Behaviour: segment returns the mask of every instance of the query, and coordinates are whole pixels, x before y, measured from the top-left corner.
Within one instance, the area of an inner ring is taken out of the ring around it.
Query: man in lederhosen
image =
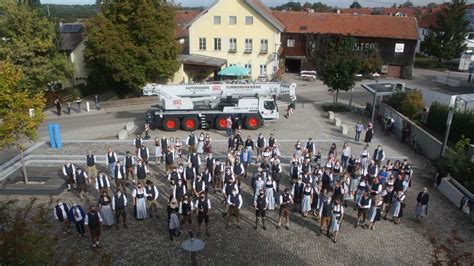
[[[136,183],[135,174],[135,161],[129,150],[126,152],[125,161],[125,165],[126,177],[125,175],[127,182],[129,179],[129,175],[130,173],[133,183]]]
[[[112,199],[112,209],[114,210],[115,214],[116,226],[116,230],[120,229],[119,228],[120,217],[122,217],[123,222],[123,226],[124,228],[128,228],[127,224],[126,223],[126,206],[128,202],[126,195],[123,193],[122,189],[119,188],[116,193]]]
[[[157,188],[151,180],[146,180],[145,184],[146,184],[145,190],[147,195],[147,204],[149,211],[150,218],[154,218],[152,217],[155,216],[159,219],[158,208],[158,203],[157,201],[159,196],[159,192]]]
[[[266,229],[265,223],[266,211],[268,204],[267,197],[265,196],[264,189],[260,189],[259,192],[258,196],[255,198],[254,203],[255,210],[256,220],[254,228],[256,230],[258,227],[258,223],[259,219],[261,217],[263,226],[262,227],[265,231]]]
[[[125,169],[119,160],[116,164],[115,166],[114,173],[116,185],[117,188],[123,188],[124,192],[125,190],[127,185],[127,181],[125,171]]]
[[[139,151],[142,146],[143,142],[143,140],[141,136],[139,135],[138,134],[134,140],[135,152],[136,157],[137,156],[139,156]]]
[[[147,167],[148,167],[149,155],[149,151],[148,147],[147,147],[143,144],[142,143],[140,149],[139,147],[139,152],[138,156]],[[147,168],[147,173],[149,173],[148,170]]]
[[[137,166],[135,168],[135,173],[137,177],[138,181],[139,182],[143,182],[146,178],[146,177],[148,170],[147,165],[143,163],[141,159],[140,158],[137,162]]]
[[[181,216],[181,224],[184,226],[187,222],[188,224],[188,231],[192,233],[192,212],[194,209],[193,203],[187,194],[183,195],[183,199],[179,204],[179,212]]]
[[[67,161],[63,167],[63,173],[65,177],[68,189],[68,191],[71,191],[71,187],[74,183],[76,170],[75,171],[75,167],[71,162]]]
[[[243,202],[242,197],[238,191],[236,187],[234,187],[231,194],[227,196],[228,213],[227,224],[227,228],[230,228],[231,222],[233,216],[236,217],[237,221],[237,228],[241,230],[240,223],[240,210],[242,206]]]
[[[87,175],[81,168],[77,168],[77,172],[75,176],[75,181],[77,185],[77,188],[79,195],[80,198],[83,199],[85,198],[86,188],[86,184],[89,183],[89,179]]]
[[[96,158],[94,154],[89,150],[87,155],[86,156],[87,174],[87,176],[92,180],[89,180],[93,183],[95,183],[95,178],[97,175],[98,174],[96,166]]]
[[[289,231],[289,216],[290,212],[291,204],[293,204],[293,199],[290,193],[289,188],[285,188],[284,192],[280,197],[280,204],[279,219],[277,229],[281,228],[281,224],[284,217],[286,220],[286,224],[285,228]]]
[[[201,193],[199,198],[196,202],[195,205],[195,209],[197,209],[198,215],[198,235],[200,235],[201,230],[201,226],[204,220],[205,226],[205,232],[207,236],[211,236],[210,235],[208,228],[209,220],[209,212],[211,209],[211,203],[209,199],[207,198],[205,193]]]
[[[258,137],[256,142],[257,154],[255,162],[257,165],[259,161],[260,160],[258,159],[263,160],[262,154],[264,149],[266,146],[267,145],[266,140],[262,133],[259,133]]]

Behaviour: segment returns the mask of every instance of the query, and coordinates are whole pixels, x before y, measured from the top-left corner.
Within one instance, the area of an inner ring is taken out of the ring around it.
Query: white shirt
[[[103,221],[102,217],[101,216],[100,212],[97,212],[99,218],[99,222],[102,223]],[[88,215],[86,215],[84,224],[87,225],[88,225],[89,219],[88,220]]]
[[[115,197],[116,196],[112,197],[112,209],[115,210]],[[123,194],[124,202],[124,206],[126,206],[128,201],[126,196],[127,195]]]
[[[62,217],[65,219],[67,219],[68,215],[65,210],[64,205],[62,202],[61,205],[58,205],[62,212]],[[54,215],[57,220],[59,220],[59,218],[56,212],[56,209],[54,209]]]

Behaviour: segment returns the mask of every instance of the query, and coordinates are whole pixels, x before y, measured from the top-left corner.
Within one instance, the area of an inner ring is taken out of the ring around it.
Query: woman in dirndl
[[[320,198],[322,183],[321,181],[316,181],[318,182],[314,185],[313,192],[313,198],[311,206],[313,210],[313,215],[318,216],[319,214],[319,210]]]
[[[205,137],[203,132],[201,132],[199,138],[198,137],[197,149],[197,153],[201,155],[202,154],[204,153],[204,145]]]
[[[298,139],[295,145],[294,157],[299,161],[302,161],[303,157],[302,159],[302,148],[301,144],[299,140]]]
[[[403,211],[405,195],[403,191],[398,191],[396,195],[393,196],[393,198],[391,206],[390,213],[395,224],[399,224],[400,223],[400,219],[403,215]]]
[[[344,208],[339,200],[335,200],[335,201],[334,205],[332,209],[331,220],[329,228],[329,232],[331,233],[333,238],[332,239],[335,244],[340,230],[341,223],[344,213]]]
[[[103,220],[103,224],[109,226],[109,227],[114,224],[114,217],[111,205],[111,198],[105,190],[99,200],[99,209]]]
[[[204,153],[207,154],[211,153],[212,152],[211,147],[211,139],[209,135],[210,134],[206,134],[206,136],[204,142]]]
[[[365,177],[362,177],[357,187],[357,190],[355,196],[355,205],[359,202],[362,197],[364,193],[368,191],[368,185]],[[357,207],[353,207],[355,208]]]
[[[148,196],[146,192],[141,183],[138,183],[137,188],[134,189],[132,193],[132,197],[135,211],[135,218],[138,220],[143,220],[147,217],[146,198]]]
[[[301,210],[303,214],[304,218],[308,216],[308,212],[311,211],[312,202],[313,196],[313,188],[312,188],[310,183],[308,183],[305,186],[304,190],[303,188],[303,197],[301,205]]]
[[[355,194],[362,175],[361,167],[360,163],[356,163],[352,174],[351,176],[350,193],[351,194],[353,198],[355,198]]]
[[[347,172],[343,174],[343,179],[341,180],[341,184],[343,196],[343,203],[344,207],[347,207],[347,201],[353,199],[353,197],[349,190],[351,184],[349,174]]]
[[[381,196],[380,195],[376,195],[374,198],[373,202],[372,200],[372,205],[369,211],[368,216],[369,225],[368,228],[374,230],[376,222],[380,221],[381,215],[381,211],[383,204],[383,200]]]
[[[265,183],[265,194],[267,199],[268,205],[268,210],[274,210],[275,208],[275,200],[274,193],[276,190],[276,185],[274,181],[273,180],[271,175],[268,175],[268,177]]]
[[[160,138],[159,140],[156,136],[155,139],[155,156],[157,165],[160,165],[162,161],[163,157],[162,149],[160,143]]]
[[[174,145],[175,157],[175,159],[179,159],[181,163],[183,160],[183,145],[179,138],[176,138]]]

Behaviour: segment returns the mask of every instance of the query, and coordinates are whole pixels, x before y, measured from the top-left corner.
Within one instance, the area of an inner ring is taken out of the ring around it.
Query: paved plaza
[[[305,218],[296,212],[291,215],[290,230],[274,228],[278,218],[278,208],[274,211],[268,211],[267,230],[253,230],[255,218],[253,207],[253,195],[249,179],[243,180],[241,188],[244,201],[242,209],[242,229],[233,226],[229,229],[225,229],[225,221],[221,215],[224,210],[222,194],[211,193],[212,211],[210,217],[210,237],[201,235],[207,247],[197,255],[198,263],[213,265],[239,265],[243,264],[270,265],[361,265],[365,264],[410,265],[428,265],[432,259],[432,247],[429,240],[432,235],[444,239],[456,228],[465,241],[462,247],[468,249],[474,247],[474,225],[432,186],[434,170],[427,159],[415,154],[395,137],[382,136],[380,128],[376,126],[374,140],[368,149],[372,153],[378,144],[382,144],[388,159],[394,160],[408,158],[412,163],[414,173],[413,186],[408,189],[403,217],[400,226],[384,219],[377,224],[375,230],[354,228],[357,213],[350,207],[346,209],[338,242],[334,243],[324,235],[319,235],[319,222],[312,216]],[[164,167],[151,163],[151,178],[160,190],[160,219],[148,219],[141,221],[134,220],[132,207],[128,206],[129,228],[117,231],[113,227],[102,232],[101,249],[92,250],[89,237],[82,238],[75,232],[61,237],[55,257],[55,264],[70,262],[84,264],[112,263],[116,265],[134,265],[138,264],[157,265],[185,265],[190,263],[190,255],[180,249],[180,244],[188,237],[184,234],[171,243],[167,229],[166,206],[170,191],[170,187],[164,176]],[[295,142],[299,139],[304,144],[311,136],[325,159],[331,143],[336,142],[339,153],[345,141],[351,145],[353,154],[359,155],[363,147],[362,143],[353,142],[354,131],[352,126],[359,120],[367,122],[366,118],[349,113],[338,115],[343,123],[349,125],[349,135],[345,136],[327,119],[327,115],[321,110],[319,103],[327,100],[330,94],[309,86],[298,88],[299,99],[295,114],[288,119],[281,118],[278,122],[268,123],[260,131],[242,131],[244,140],[250,134],[254,139],[261,131],[267,139],[272,132],[281,145],[284,167],[283,172],[288,173],[288,159],[292,155]],[[127,149],[133,152],[132,135],[128,141],[113,141],[118,125],[108,126],[104,120],[104,125],[65,130],[63,134],[64,145],[62,150],[52,150],[45,144],[32,152],[32,159],[39,160],[32,165],[60,167],[65,159],[78,160],[83,167],[88,149],[98,156],[104,156],[108,147],[112,147],[122,159]],[[415,223],[416,194],[427,186],[430,194],[429,215],[422,225]],[[213,140],[213,150],[216,157],[224,157],[227,149],[225,132],[207,131]],[[80,202],[76,192],[64,192],[59,196],[68,204],[75,201],[86,207],[97,202],[98,194],[91,188],[87,201]],[[151,137],[178,137],[184,141],[188,133],[183,131],[167,133],[153,130]],[[285,174],[282,178],[282,189],[289,186],[289,178]],[[147,142],[150,152],[154,151],[152,142]],[[48,197],[40,197],[40,202],[48,202]],[[0,199],[4,200],[14,197],[3,195]],[[130,189],[126,193],[130,201]],[[197,230],[197,219],[193,223]],[[56,232],[61,232],[57,224]],[[256,171],[254,165],[250,171]],[[359,100],[364,101],[363,95]]]

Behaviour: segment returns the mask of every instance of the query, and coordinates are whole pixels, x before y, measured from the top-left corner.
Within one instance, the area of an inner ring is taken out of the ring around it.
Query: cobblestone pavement
[[[428,160],[411,152],[409,148],[399,144],[399,139],[382,136],[376,128],[374,141],[370,148],[371,153],[377,144],[383,144],[388,157],[395,159],[409,158],[414,168],[415,174],[413,185],[407,192],[406,206],[401,225],[396,225],[383,219],[374,230],[370,230],[352,227],[356,220],[356,212],[347,207],[343,221],[339,241],[335,244],[324,235],[318,235],[319,227],[314,217],[305,218],[296,213],[292,214],[290,230],[281,229],[277,230],[274,225],[278,217],[278,210],[268,212],[268,230],[253,230],[254,212],[251,207],[252,199],[249,180],[244,180],[242,186],[244,205],[242,209],[242,230],[238,229],[234,226],[225,230],[225,222],[221,215],[223,209],[221,194],[211,193],[210,197],[213,207],[210,220],[211,237],[201,236],[207,245],[197,256],[198,263],[213,265],[236,264],[279,265],[311,265],[320,264],[345,265],[350,264],[425,265],[431,263],[432,249],[429,239],[432,235],[444,239],[452,229],[457,229],[465,241],[463,248],[472,250],[474,242],[474,225],[431,185],[433,170]],[[167,230],[165,209],[170,188],[163,176],[163,166],[151,165],[152,174],[151,178],[157,184],[161,194],[159,201],[161,215],[160,219],[150,219],[140,222],[133,219],[132,207],[128,208],[129,228],[117,231],[113,228],[104,230],[101,241],[102,249],[92,251],[89,238],[82,238],[75,232],[61,237],[54,264],[71,262],[81,264],[99,264],[109,262],[118,265],[126,265],[143,263],[158,265],[181,265],[190,263],[190,255],[181,250],[179,244],[187,238],[184,234],[171,243]],[[262,133],[267,137],[272,131],[282,145],[281,151],[284,156],[291,155],[296,138],[305,143],[308,137],[313,137],[325,157],[332,141],[336,142],[339,150],[345,140],[350,142],[355,155],[362,151],[362,144],[352,142],[353,131],[352,126],[360,117],[350,114],[339,115],[350,128],[349,136],[342,135],[328,120],[317,104],[309,103],[297,107],[297,112],[288,120],[282,119],[276,123],[270,123],[257,132],[244,131],[243,135]],[[45,144],[31,154],[40,158],[46,157],[59,160],[59,163],[47,163],[60,167],[63,158],[76,158],[82,161],[87,150],[91,150],[98,155],[104,155],[106,148],[111,146],[122,155],[127,150],[133,150],[131,142],[103,141],[95,143],[77,141],[82,139],[80,133],[71,133],[66,139],[62,150],[51,150]],[[421,225],[414,222],[415,199],[417,194],[425,185],[429,188],[431,196],[428,219]],[[214,151],[223,151],[226,146],[224,133],[211,131],[211,136],[215,141],[213,147]],[[185,138],[188,133],[182,132],[166,133],[154,130],[152,137],[164,135]],[[78,200],[76,192],[64,192],[60,197],[67,203]],[[88,197],[90,201],[80,202],[84,208],[97,202],[97,193],[91,190]],[[302,97],[314,98],[311,88],[306,88],[301,93]],[[91,127],[89,134],[100,136],[101,132]],[[286,177],[282,182],[282,188],[290,185]],[[2,195],[0,199],[5,200],[13,196]],[[217,156],[222,156],[223,152],[215,152]],[[44,197],[39,200],[45,202],[49,199]],[[15,197],[23,200],[28,197]],[[195,230],[197,222],[195,218],[194,222]]]

